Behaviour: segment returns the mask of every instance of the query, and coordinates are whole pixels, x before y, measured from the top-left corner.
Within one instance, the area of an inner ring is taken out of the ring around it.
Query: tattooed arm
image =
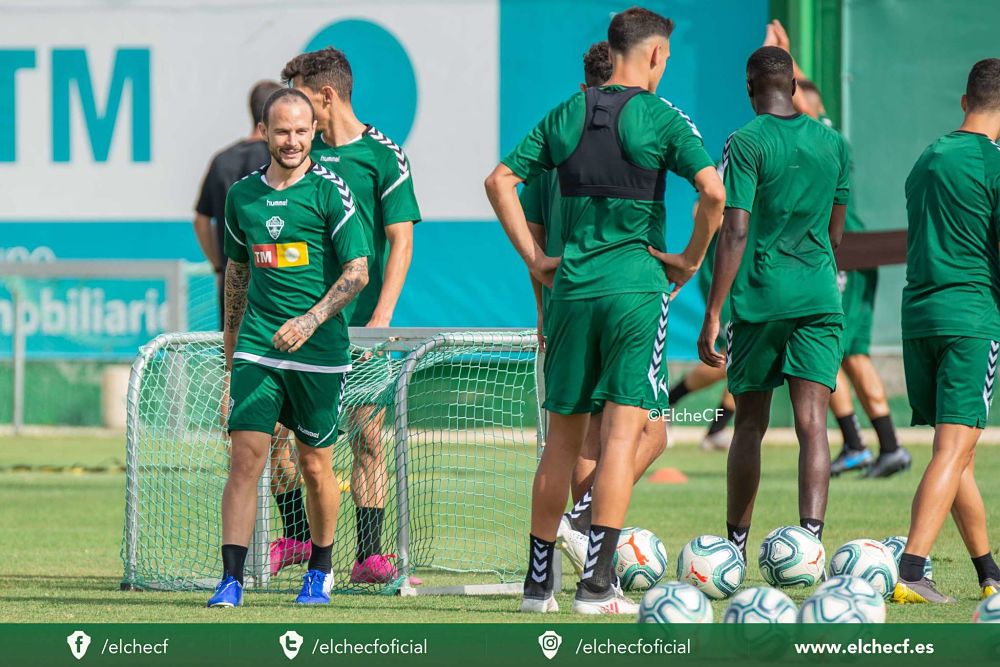
[[[232,368],[233,356],[235,346],[247,303],[247,295],[250,278],[250,272],[248,263],[241,263],[230,259],[227,264],[225,276],[225,290],[224,299],[225,307],[224,330],[224,343],[225,361],[227,370]]]
[[[368,284],[368,266],[366,257],[360,257],[343,264],[341,275],[325,295],[305,314],[289,319],[272,338],[275,348],[281,351],[295,352],[308,340],[318,327],[344,308]]]

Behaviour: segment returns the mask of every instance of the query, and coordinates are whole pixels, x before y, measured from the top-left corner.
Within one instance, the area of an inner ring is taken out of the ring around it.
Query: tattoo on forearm
[[[231,332],[239,329],[247,304],[247,295],[250,279],[249,264],[241,263],[230,260],[227,264],[224,292],[225,308],[225,316],[224,320],[225,330]]]
[[[345,264],[341,275],[324,296],[313,307],[310,311],[300,318],[300,326],[311,334],[317,327],[344,308],[350,301],[356,297],[368,282],[368,273],[367,258],[363,257],[349,261]]]

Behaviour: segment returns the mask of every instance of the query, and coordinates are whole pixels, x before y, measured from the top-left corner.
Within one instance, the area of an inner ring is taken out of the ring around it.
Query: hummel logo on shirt
[[[276,200],[274,201],[270,200],[266,200],[266,205],[270,207],[271,206],[287,206],[289,200],[286,199],[282,200]]]
[[[318,158],[320,162],[332,162],[336,163],[340,161],[341,158],[339,156],[327,155],[322,155]]]

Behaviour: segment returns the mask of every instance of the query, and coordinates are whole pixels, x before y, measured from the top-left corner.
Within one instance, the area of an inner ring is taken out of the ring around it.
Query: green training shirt
[[[283,190],[275,190],[264,179],[265,168],[254,172],[231,186],[226,199],[225,216],[225,254],[233,261],[250,264],[250,278],[246,310],[241,324],[234,357],[277,368],[314,372],[344,372],[350,369],[348,329],[343,312],[339,312],[321,325],[301,348],[293,353],[276,350],[271,338],[288,319],[304,314],[324,296],[339,277],[346,262],[370,254],[363,218],[350,189],[338,175],[314,163],[312,167],[298,182]]]
[[[551,298],[557,300],[570,300],[633,292],[668,292],[668,283],[663,265],[648,253],[646,245],[665,250],[665,202],[599,197],[562,197],[558,205],[564,247],[560,266],[556,273]],[[689,117],[666,100],[644,91],[628,101],[622,109],[618,122],[619,139],[626,159],[638,166],[649,169],[666,168],[693,183],[696,173],[714,164],[706,151],[700,134]],[[550,111],[502,162],[520,178],[529,181],[566,160],[580,142],[586,113],[585,93],[579,92]],[[620,86],[607,86],[607,90],[625,90]]]
[[[535,177],[523,186],[520,195],[521,203],[527,222],[542,225],[546,235],[545,254],[551,257],[560,257],[563,252],[561,209],[560,203],[561,195],[557,170],[549,170]],[[547,314],[551,291],[549,287],[542,285],[542,301],[543,317]]]
[[[731,135],[726,144],[723,159],[723,179],[727,193],[726,207],[751,212],[746,249],[731,291],[732,316],[734,321],[755,323],[810,315],[842,312],[834,255],[828,232],[833,204],[848,204],[850,188],[850,157],[846,141],[835,131],[803,114],[785,118],[762,113]]]
[[[1000,228],[1000,146],[983,135],[955,130],[938,139],[921,154],[906,180],[908,235],[906,285],[903,290],[901,326],[903,339],[933,336],[959,336],[1000,340],[1000,260],[998,256],[998,239]]]
[[[408,221],[418,222],[421,215],[414,191],[412,173],[408,158],[400,147],[374,127],[367,124],[365,131],[354,140],[338,147],[328,146],[318,132],[313,142],[311,156],[314,161],[334,171],[346,181],[355,197],[356,206],[361,211],[368,243],[371,249],[368,284],[358,297],[347,307],[345,315],[350,326],[365,326],[372,317],[381,292],[389,249],[384,227]]]

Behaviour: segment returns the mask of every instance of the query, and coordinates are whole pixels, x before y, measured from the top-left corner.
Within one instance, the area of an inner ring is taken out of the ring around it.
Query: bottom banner
[[[1000,632],[988,625],[746,625],[472,624],[436,625],[205,624],[107,625],[81,623],[74,625],[9,624],[0,626],[0,662],[5,665],[69,665],[73,664],[258,666],[263,665],[402,665],[463,665],[488,666],[572,664],[616,665],[715,664],[738,659],[741,665],[824,663],[862,665],[936,665],[959,660],[963,666],[1000,664]]]

